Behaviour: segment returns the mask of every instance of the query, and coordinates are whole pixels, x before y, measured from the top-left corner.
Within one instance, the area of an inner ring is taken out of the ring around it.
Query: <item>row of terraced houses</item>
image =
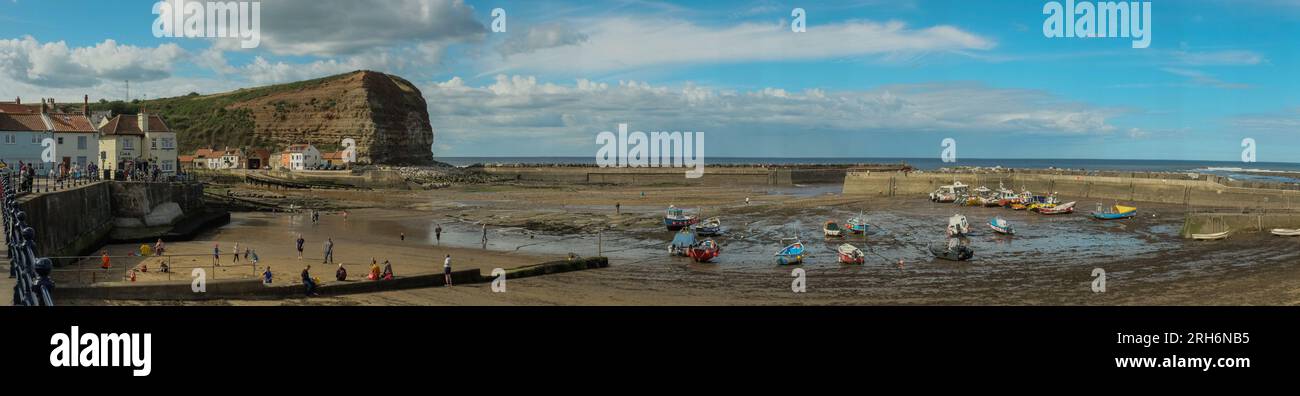
[[[39,170],[85,168],[92,163],[103,169],[121,169],[129,164],[156,166],[165,174],[173,174],[179,169],[176,134],[160,116],[149,114],[145,108],[135,115],[91,114],[87,95],[79,112],[61,110],[52,99],[40,99],[39,104],[23,103],[20,97],[11,102],[0,102],[0,157],[8,166],[17,167],[19,162],[33,164]],[[46,149],[46,138],[53,142],[53,163],[42,162],[42,154]]]

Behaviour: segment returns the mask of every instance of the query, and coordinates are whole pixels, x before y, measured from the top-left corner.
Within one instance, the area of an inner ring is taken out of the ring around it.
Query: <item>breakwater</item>
[[[1236,187],[1222,184],[1214,176],[1178,174],[1148,174],[1144,173],[1101,175],[1063,173],[1059,174],[1016,172],[965,174],[954,173],[850,172],[844,177],[844,195],[895,196],[922,196],[935,190],[940,186],[959,181],[972,187],[985,186],[996,189],[999,184],[1018,191],[1026,189],[1045,195],[1053,192],[1072,199],[1087,198],[1110,201],[1163,203],[1212,208],[1232,208],[1246,210],[1300,210],[1300,191],[1271,188]]]
[[[481,168],[484,172],[503,179],[521,181],[568,183],[636,185],[694,185],[717,186],[789,186],[797,184],[814,184],[841,183],[851,168],[846,166],[772,167],[748,166],[707,166],[701,178],[686,178],[684,168],[603,168],[592,166],[492,166]]]
[[[280,281],[267,286],[258,279],[224,280],[211,280],[206,282],[204,292],[198,293],[193,291],[191,280],[140,283],[117,282],[61,287],[58,292],[61,299],[80,300],[151,300],[155,301],[276,299],[302,297],[304,289],[296,274],[278,274]],[[341,282],[327,280],[316,290],[319,295],[341,295],[444,286],[443,273],[401,276],[389,281],[350,280]],[[518,279],[543,275],[608,267],[608,259],[603,256],[573,260],[556,261],[506,270],[505,279]],[[479,269],[472,269],[452,272],[453,282],[458,285],[477,284],[492,282],[495,278],[491,276],[484,276]],[[181,278],[189,277],[190,273],[176,274]]]

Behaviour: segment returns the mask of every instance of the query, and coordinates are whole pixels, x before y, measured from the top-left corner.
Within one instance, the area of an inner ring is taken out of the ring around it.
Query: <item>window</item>
[[[58,137],[57,140],[57,144],[61,145],[64,144],[64,138],[62,137]]]
[[[77,138],[77,149],[82,150],[88,149],[87,148],[87,144],[88,138],[85,136],[80,136],[78,137]]]
[[[33,133],[32,135],[31,133],[31,143],[35,145],[37,145],[41,144],[40,138],[38,134]],[[15,142],[16,144],[16,138],[15,140],[14,144]],[[8,143],[8,141],[5,142]]]
[[[156,150],[158,149],[158,139],[156,138],[152,138],[151,141],[151,149]]]
[[[4,135],[4,143],[7,144],[16,144],[16,138],[15,134],[11,133],[9,133]],[[35,135],[33,135],[33,139],[35,139]]]
[[[130,150],[133,149],[133,143],[131,139],[127,139],[125,138],[121,140],[122,149],[126,150]]]
[[[172,161],[168,160],[162,161],[160,169],[163,171],[170,171],[174,170]]]
[[[162,149],[166,150],[170,150],[175,149],[175,138],[162,138],[161,143]]]

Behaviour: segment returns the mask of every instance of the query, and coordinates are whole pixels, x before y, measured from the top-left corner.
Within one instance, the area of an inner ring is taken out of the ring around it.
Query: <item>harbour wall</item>
[[[1178,204],[1196,207],[1225,208],[1248,210],[1300,210],[1300,191],[1292,190],[1237,187],[1230,187],[1200,176],[1193,178],[1179,174],[1143,174],[1138,177],[1128,176],[1102,176],[1075,174],[994,173],[978,174],[875,172],[849,172],[845,177],[843,194],[865,196],[923,196],[935,190],[940,186],[952,184],[956,180],[973,187],[984,186],[995,189],[999,184],[1018,191],[1025,189],[1045,195],[1054,192],[1070,199],[1089,198],[1109,201]]]
[[[28,224],[33,224],[36,231],[36,251],[42,257],[64,257],[85,255],[109,241],[117,239],[114,234],[131,234],[143,231],[155,238],[198,216],[205,215],[202,185],[197,183],[159,183],[102,181],[53,192],[26,195],[18,199],[17,205],[24,210]],[[174,204],[181,211],[164,224],[145,225],[146,221],[160,217],[159,208]],[[62,264],[76,260],[68,259],[55,259],[55,264]],[[132,223],[128,227],[122,223]]]
[[[657,185],[750,186],[789,186],[797,184],[842,183],[848,168],[776,168],[754,167],[706,167],[702,177],[693,179],[686,177],[687,168],[603,168],[587,166],[485,167],[483,171],[494,176],[521,181],[586,184]]]
[[[276,299],[302,297],[304,290],[297,273],[284,273],[276,275],[277,282],[270,286],[265,285],[258,279],[226,280],[210,280],[205,283],[205,293],[193,293],[191,280],[141,283],[117,282],[61,287],[58,292],[60,300],[143,300],[166,301],[230,299]],[[316,292],[321,295],[341,295],[444,286],[443,273],[409,276],[400,276],[388,281],[374,281],[358,280],[338,282],[326,279]],[[518,279],[543,275],[608,267],[608,258],[594,257],[568,261],[555,261],[507,270],[505,279]],[[492,282],[495,278],[483,275],[479,269],[456,271],[452,273],[453,283],[461,285]],[[177,276],[187,278],[191,275],[184,273]],[[331,273],[326,276],[316,276],[325,280]]]

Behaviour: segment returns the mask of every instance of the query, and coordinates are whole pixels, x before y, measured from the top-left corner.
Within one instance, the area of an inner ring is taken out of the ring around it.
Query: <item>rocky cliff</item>
[[[233,147],[264,148],[277,152],[292,144],[310,143],[325,151],[341,150],[344,138],[356,140],[358,162],[382,164],[426,164],[432,162],[431,148],[434,137],[425,101],[420,91],[411,83],[399,77],[371,71],[358,71],[352,73],[299,82],[246,89],[213,95],[190,94],[186,96],[153,100],[127,105],[126,112],[143,107],[145,111],[162,115],[172,129],[177,130],[183,154],[201,147]],[[122,108],[121,103],[99,106]]]

